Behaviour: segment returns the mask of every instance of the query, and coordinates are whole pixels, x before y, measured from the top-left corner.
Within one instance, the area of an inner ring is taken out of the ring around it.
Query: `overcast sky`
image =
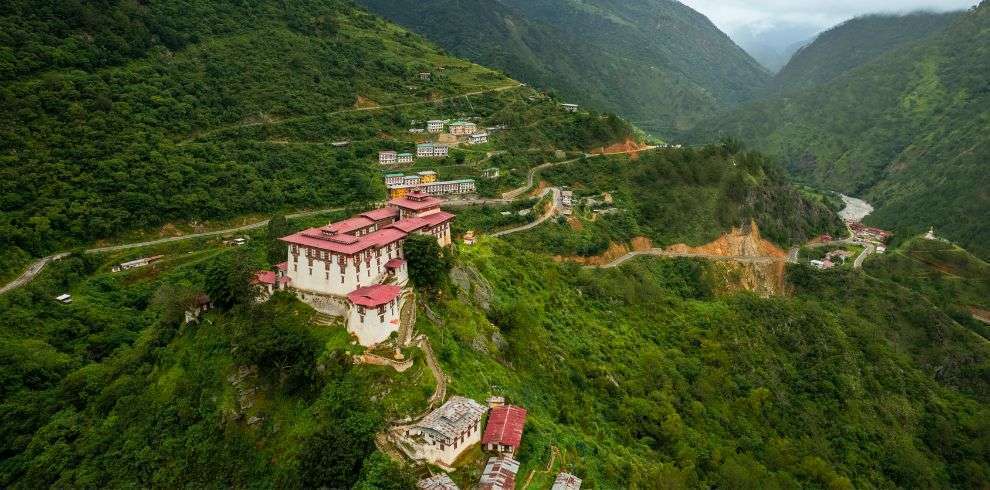
[[[889,12],[908,12],[916,10],[930,10],[943,11],[964,9],[977,4],[980,0],[680,0],[685,4],[706,15],[721,29],[733,37],[742,30],[757,34],[762,30],[771,31],[788,25],[813,27],[819,32],[851,18],[868,13]]]

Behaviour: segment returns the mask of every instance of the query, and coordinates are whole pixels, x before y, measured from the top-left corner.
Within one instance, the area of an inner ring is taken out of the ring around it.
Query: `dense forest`
[[[702,15],[678,2],[647,0],[586,0],[579,2],[559,0],[503,0],[496,2],[475,0],[357,0],[362,5],[429,38],[457,56],[504,70],[515,78],[555,92],[563,98],[619,114],[646,130],[663,137],[692,126],[706,116],[748,100],[769,82],[769,74]]]
[[[990,63],[990,1],[952,18],[952,24],[914,42],[907,42],[816,87],[759,102],[718,118],[695,135],[702,141],[727,136],[737,137],[785,161],[793,174],[815,186],[861,196],[878,208],[867,222],[892,229],[903,236],[913,236],[934,225],[949,238],[985,258],[989,256],[986,216],[990,216],[990,178],[985,166],[990,156],[985,140],[990,128],[990,81],[985,70]],[[815,66],[856,51],[874,31],[855,29],[856,23],[820,38],[795,59],[791,78],[816,80]],[[889,27],[879,32],[910,28],[924,18],[908,17],[900,27]],[[863,25],[898,23],[898,19],[865,19]],[[818,60],[805,66],[801,56],[805,55]],[[808,75],[794,74],[803,65]],[[930,22],[941,23],[945,18],[935,18]]]
[[[630,125],[613,117],[562,113],[552,99],[537,98],[527,89],[457,96],[516,84],[501,74],[443,55],[420,38],[342,1],[279,2],[108,2],[104,9],[91,2],[39,2],[22,0],[0,6],[0,100],[0,255],[7,273],[30,255],[40,255],[137,229],[153,228],[176,222],[201,222],[285,209],[324,208],[383,199],[375,152],[396,143],[389,135],[404,134],[414,121],[437,117],[483,116],[486,123],[511,125],[519,130],[501,136],[507,144],[539,149],[583,149],[630,137]],[[409,103],[400,110],[342,112],[366,104],[384,105]],[[330,144],[340,140],[352,142],[343,149]],[[419,79],[420,72],[432,72],[430,80]]]

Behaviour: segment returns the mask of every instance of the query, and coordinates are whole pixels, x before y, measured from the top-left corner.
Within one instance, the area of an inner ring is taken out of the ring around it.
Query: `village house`
[[[437,196],[458,195],[471,194],[476,192],[476,184],[474,180],[470,179],[461,179],[463,180],[445,181],[440,181],[425,183],[421,182],[390,186],[389,189],[390,197],[394,199],[400,198],[411,192],[417,191],[426,193]],[[420,179],[419,175],[414,177]]]
[[[136,268],[144,267],[156,262],[164,257],[163,255],[157,255],[155,256],[141,258],[121,263],[113,266],[111,270],[115,273]]]
[[[256,273],[252,279],[251,283],[260,289],[258,299],[259,302],[267,301],[274,292],[286,289],[292,281],[286,274],[288,264],[284,262],[276,265],[275,271],[261,271]]]
[[[443,473],[421,480],[417,484],[417,489],[424,490],[460,490],[447,473]]]
[[[474,245],[476,242],[476,236],[474,230],[468,230],[463,237],[463,243],[466,245]]]
[[[523,408],[511,405],[503,405],[492,408],[482,440],[482,446],[484,450],[503,454],[514,455],[518,449],[521,442],[526,419],[527,411]]]
[[[393,165],[397,163],[397,151],[380,151],[379,154],[379,164],[384,165]]]
[[[427,122],[427,131],[430,133],[442,133],[446,125],[446,122],[442,120],[431,120]]]
[[[443,158],[448,156],[449,152],[449,146],[442,144],[428,143],[417,144],[417,158]]]
[[[438,176],[437,172],[433,171],[423,171],[416,173],[420,178],[420,183],[425,184],[436,182]]]
[[[270,294],[277,289],[291,289],[302,300],[324,314],[346,318],[348,331],[358,337],[359,342],[366,347],[377,345],[398,329],[398,314],[401,309],[401,288],[408,283],[408,272],[404,257],[403,242],[412,233],[432,235],[442,247],[451,244],[450,225],[455,216],[440,209],[441,199],[414,190],[402,198],[390,201],[388,206],[360,214],[354,217],[319,228],[312,228],[281,238],[288,246],[288,261],[272,272],[264,271],[254,278]]]
[[[184,312],[184,322],[188,324],[189,323],[197,322],[201,315],[213,308],[213,303],[209,297],[209,296],[204,293],[199,293],[193,298],[191,307]]]
[[[468,144],[475,145],[484,144],[488,142],[488,132],[480,132],[469,135]]]
[[[414,162],[414,155],[411,153],[399,153],[397,156],[397,162],[400,164],[410,164]]]
[[[581,479],[571,474],[565,472],[561,472],[556,477],[551,490],[580,490],[582,483]]]
[[[514,490],[516,477],[520,467],[520,463],[508,455],[503,455],[496,457],[490,457],[480,479],[479,484],[476,488],[479,490]]]
[[[431,78],[431,73],[429,72],[420,72],[418,75],[420,79],[421,80],[425,81],[429,81]]]
[[[570,112],[574,113],[578,112],[579,106],[580,105],[568,103],[564,103],[560,105],[566,112]]]
[[[391,173],[384,176],[384,181],[386,186],[401,185],[403,182],[404,175],[400,173]]]
[[[420,184],[423,178],[417,174],[418,175],[411,175],[403,176],[401,186],[415,186]]]
[[[65,293],[55,297],[55,300],[63,304],[71,304],[72,302],[72,298],[71,294]]]
[[[492,167],[487,169],[483,170],[482,174],[484,178],[492,180],[499,178],[500,174],[500,169],[496,167]]]
[[[406,444],[402,445],[412,459],[450,467],[462,453],[479,442],[481,435],[481,420],[486,410],[484,406],[473,400],[455,395],[444,404],[418,422],[406,428],[404,436]]]
[[[455,136],[467,136],[472,134],[477,131],[477,126],[475,123],[464,121],[456,121],[451,123],[448,128],[449,133]]]

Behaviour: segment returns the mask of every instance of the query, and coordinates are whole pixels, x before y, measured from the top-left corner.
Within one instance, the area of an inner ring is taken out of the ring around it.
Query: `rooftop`
[[[378,222],[390,218],[394,218],[398,216],[398,209],[394,207],[384,207],[363,213],[359,216]]]
[[[423,418],[416,426],[425,429],[431,430],[450,442],[455,438],[479,421],[487,409],[474,400],[459,396],[453,396],[446,403]]]
[[[413,217],[404,219],[390,225],[390,228],[398,230],[405,233],[411,233],[419,230],[429,225],[429,222],[423,218]]]
[[[482,440],[482,444],[497,444],[506,445],[518,448],[521,442],[524,427],[526,419],[527,411],[523,408],[509,405],[495,407],[491,410],[488,422]]]
[[[478,488],[482,490],[513,490],[515,487],[515,477],[519,470],[520,463],[509,456],[490,457],[481,477]]]
[[[433,208],[439,206],[442,200],[420,191],[411,191],[404,197],[391,200],[390,204],[398,207],[415,211],[419,211]]]
[[[354,304],[368,308],[375,308],[388,303],[394,300],[400,296],[402,291],[400,287],[392,285],[375,285],[357,289],[347,295],[349,300]]]
[[[354,231],[374,225],[375,221],[363,216],[360,216],[329,224],[325,229],[333,233],[346,234],[350,233]]]
[[[557,476],[551,490],[578,490],[581,488],[582,480],[571,474],[565,472],[561,472]]]
[[[417,488],[423,490],[460,490],[446,472],[441,474],[425,479],[421,480],[417,483]]]

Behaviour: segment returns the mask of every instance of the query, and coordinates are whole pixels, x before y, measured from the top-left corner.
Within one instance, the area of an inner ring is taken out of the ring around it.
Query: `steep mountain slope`
[[[488,66],[500,68],[519,80],[556,91],[567,99],[620,113],[643,128],[664,136],[691,126],[703,116],[750,99],[769,79],[769,74],[702,15],[677,2],[666,0],[425,0],[358,0],[364,6],[441,44],[448,51]]]
[[[22,250],[39,255],[127,232],[182,222],[217,220],[282,209],[327,208],[383,198],[375,154],[377,150],[414,143],[407,131],[413,121],[439,117],[484,117],[483,122],[512,124],[527,148],[581,149],[610,143],[612,135],[621,140],[629,136],[628,124],[594,115],[564,114],[550,101],[527,102],[530,92],[515,91],[518,83],[490,70],[442,54],[426,41],[347,2],[327,0],[297,2],[257,1],[108,2],[98,9],[94,3],[18,0],[0,5],[0,210],[0,262],[19,260]],[[434,72],[431,80],[420,80],[419,72]],[[335,148],[334,141],[351,141],[351,146]]]
[[[809,44],[798,51],[774,79],[771,88],[780,92],[786,92],[806,89],[831,81],[842,74],[874,60],[885,53],[920,40],[945,29],[959,17],[960,13],[930,13],[920,12],[902,16],[874,15],[855,18],[820,34]]]
[[[701,140],[735,136],[785,159],[796,175],[818,186],[863,196],[878,208],[868,221],[908,235],[918,234],[933,224],[950,238],[983,257],[989,256],[990,176],[986,163],[990,158],[990,148],[985,144],[990,125],[990,81],[985,68],[990,65],[990,1],[961,16],[948,28],[915,43],[909,43],[815,88],[757,103],[720,118],[698,133]]]

